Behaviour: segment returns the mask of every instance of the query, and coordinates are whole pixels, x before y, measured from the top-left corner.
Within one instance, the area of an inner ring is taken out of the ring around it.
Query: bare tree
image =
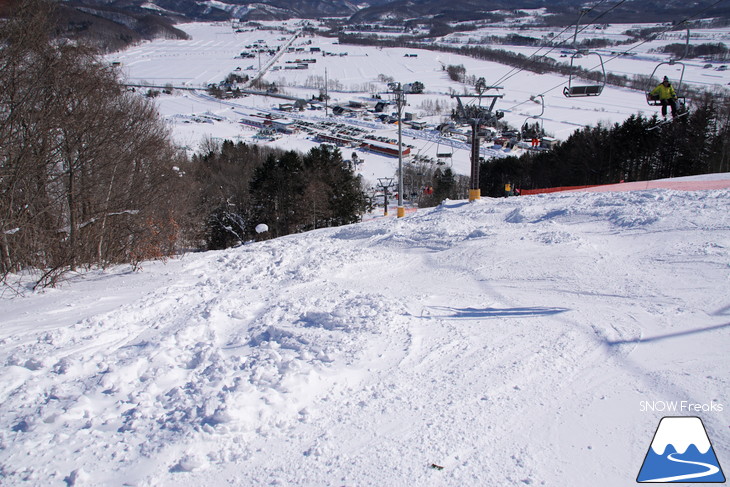
[[[0,137],[3,141],[0,151],[0,274],[4,277],[23,269],[35,268],[44,270],[42,284],[51,284],[65,272],[81,266],[102,265],[164,256],[172,252],[186,211],[185,200],[174,196],[186,193],[177,189],[188,183],[175,168],[186,165],[185,159],[171,144],[169,134],[152,104],[146,99],[125,91],[116,79],[114,71],[102,62],[94,50],[78,43],[67,43],[50,37],[52,4],[45,0],[22,0],[14,5],[12,17],[0,26]]]

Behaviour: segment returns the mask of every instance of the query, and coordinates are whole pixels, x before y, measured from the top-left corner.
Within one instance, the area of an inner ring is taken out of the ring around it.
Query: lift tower
[[[389,89],[395,100],[396,104],[398,119],[398,196],[397,217],[401,218],[405,216],[405,208],[403,202],[403,156],[402,133],[402,112],[403,108],[406,104],[405,94],[411,91],[411,84],[400,85],[402,84],[394,82],[388,85]]]
[[[489,124],[494,124],[505,115],[502,111],[493,111],[497,100],[505,95],[497,94],[485,94],[486,90],[502,88],[497,86],[487,86],[484,78],[479,78],[475,87],[476,95],[450,95],[457,100],[457,107],[452,114],[452,118],[459,123],[468,123],[472,128],[471,143],[471,173],[469,195],[469,201],[473,201],[481,198],[479,180],[480,152],[479,148],[480,142],[480,127]],[[477,104],[467,104],[461,103],[464,98],[477,99]],[[491,100],[490,106],[482,106],[482,100]]]

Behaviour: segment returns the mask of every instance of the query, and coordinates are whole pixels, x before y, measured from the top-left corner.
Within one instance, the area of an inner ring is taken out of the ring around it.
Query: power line
[[[537,62],[537,54],[545,47],[541,47],[532,55],[527,59],[534,58],[531,64],[518,68],[513,68],[500,78],[493,84],[500,84],[521,72]],[[625,2],[627,0],[620,0],[619,2],[608,10],[599,15],[581,29],[576,31],[575,35],[581,33],[595,23],[599,19]],[[589,13],[606,1],[607,0],[601,0],[600,2],[583,13],[581,17]],[[545,57],[560,46],[556,45],[549,49],[546,53],[541,55],[540,57]],[[558,38],[569,29],[572,27],[572,24],[567,26],[559,33],[554,37]],[[576,29],[578,26],[576,23]]]
[[[654,40],[661,35],[673,30],[675,30],[680,26],[701,15],[708,10],[727,0],[719,0],[714,3],[677,23],[676,25],[671,25],[664,29],[654,34],[654,36],[639,43],[609,58],[603,62],[604,65],[609,62],[621,57],[645,44]],[[564,85],[564,81],[540,93],[543,95]],[[511,107],[507,110],[511,110],[524,104],[530,100],[526,100]],[[597,65],[590,69],[594,69],[601,66]],[[594,19],[594,23],[600,17],[600,16]],[[619,3],[623,3],[627,0],[623,0]],[[619,5],[615,5],[612,9],[617,7]],[[587,24],[586,27],[587,27],[592,24]]]

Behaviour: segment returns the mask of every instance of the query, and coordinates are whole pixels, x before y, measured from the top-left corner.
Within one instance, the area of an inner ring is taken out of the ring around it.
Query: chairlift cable
[[[619,2],[609,9],[595,17],[591,22],[584,25],[584,27],[579,29],[576,33],[581,33],[588,28],[596,23],[596,21],[621,5],[628,0],[620,0]],[[493,84],[502,83],[529,67],[529,65],[528,66],[517,68],[513,68]],[[583,15],[586,15],[606,1],[607,0],[603,0],[586,11]],[[541,55],[540,57],[544,57],[560,47],[556,45],[549,49],[546,53]],[[532,58],[536,58],[532,61],[533,65],[537,59],[537,54],[545,47],[540,47],[534,54],[529,57]],[[569,29],[573,27],[573,23],[565,27],[556,37],[558,37],[564,33]]]
[[[701,10],[695,14],[684,19],[675,24],[671,25],[664,29],[656,33],[652,37],[637,44],[624,51],[620,52],[609,58],[603,63],[604,65],[609,62],[624,55],[641,46],[656,39],[659,36],[673,30],[677,30],[677,28],[687,23],[700,15],[706,11],[727,0],[718,0],[713,4]],[[594,69],[599,66],[594,66]]]
[[[652,37],[641,42],[624,51],[618,53],[590,69],[589,71],[598,68],[615,59],[622,56],[643,45],[654,40],[659,36],[665,33],[669,32],[701,15],[706,11],[727,0],[718,0],[718,1],[700,10],[696,13],[684,19],[676,24],[670,26],[656,33]],[[600,18],[619,6],[627,0],[621,0],[615,5],[595,18],[578,31],[579,33],[595,23]],[[528,67],[524,67],[515,71],[515,68],[507,74],[516,71],[508,76],[503,76],[499,81],[505,81]],[[542,92],[543,95],[564,85],[565,81]],[[524,104],[530,100],[525,100],[508,109],[511,110]],[[545,54],[548,54],[558,47],[556,46]]]
[[[520,72],[526,69],[526,67],[513,67],[513,68],[493,83],[494,85],[498,85],[502,83]],[[558,48],[558,46],[554,46],[549,49],[546,53],[538,56],[539,52],[547,47],[544,46],[537,49],[533,54],[528,57],[528,59],[533,59],[530,64],[534,64],[539,57],[544,57],[553,51]],[[567,26],[559,33],[555,37],[557,38],[571,28],[573,24]]]
[[[525,67],[519,67],[521,68],[514,67],[499,79],[492,84],[497,85],[517,74],[527,68]],[[559,38],[562,34],[569,30],[574,25],[570,24],[555,36],[555,38]],[[534,53],[527,59],[535,58],[532,62],[534,63],[537,58],[538,53],[546,47],[541,47]],[[595,9],[607,0],[601,0],[599,3],[590,8],[587,12],[589,12]],[[557,48],[559,46],[553,46],[544,54],[539,57],[545,56]]]
[[[643,41],[633,46],[628,49],[617,54],[603,62],[604,65],[613,60],[622,56],[643,45],[656,39],[658,36],[673,30],[680,26],[701,15],[708,10],[727,0],[719,0],[711,5],[686,18],[674,25],[670,25],[665,29],[656,33],[652,38]],[[543,95],[554,90],[559,88],[566,83],[562,82],[540,93]],[[507,109],[510,110],[519,106],[530,100],[527,100]],[[600,67],[600,65],[596,65],[592,69]]]
[[[620,57],[643,45],[656,39],[658,36],[673,30],[682,25],[692,20],[718,5],[727,0],[717,0],[716,2],[700,10],[696,13],[684,19],[675,25],[671,25],[661,31],[657,32],[654,36],[618,53],[602,62],[603,65]],[[594,24],[599,19],[626,2],[626,0],[621,0],[604,12],[599,15],[578,31],[580,33]],[[529,67],[529,65],[521,68],[513,68],[492,84],[496,85],[502,83]],[[563,86],[566,82],[562,82],[542,92],[537,95],[544,95]],[[531,100],[527,99],[507,109],[512,110]],[[535,58],[537,54],[545,48],[541,47],[530,56],[530,58]],[[556,37],[558,37],[572,27],[572,24],[561,31]],[[592,7],[588,12],[596,8],[607,0],[601,0],[599,3]],[[543,57],[559,47],[558,46],[554,46],[543,55]],[[593,67],[592,69],[600,68],[600,64]]]

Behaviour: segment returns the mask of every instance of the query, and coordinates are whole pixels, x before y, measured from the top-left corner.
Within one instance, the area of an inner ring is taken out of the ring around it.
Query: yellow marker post
[[[405,208],[401,206],[397,207],[397,217],[400,218],[404,217],[405,215]]]
[[[476,189],[470,189],[469,192],[469,202],[473,201],[478,200],[481,198],[480,189],[478,188]]]

